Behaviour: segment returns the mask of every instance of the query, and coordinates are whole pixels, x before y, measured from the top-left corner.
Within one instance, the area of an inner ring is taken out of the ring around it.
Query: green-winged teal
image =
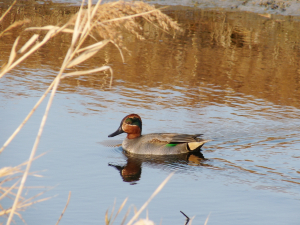
[[[125,139],[122,144],[123,149],[129,152],[137,154],[167,155],[178,154],[193,152],[199,152],[203,144],[211,140],[205,140],[198,137],[202,135],[200,134],[191,135],[187,134],[167,133],[156,133],[141,135],[142,129],[142,121],[140,116],[136,114],[130,114],[123,118],[119,127],[116,131],[107,137],[113,137],[124,132],[127,133],[127,137]]]

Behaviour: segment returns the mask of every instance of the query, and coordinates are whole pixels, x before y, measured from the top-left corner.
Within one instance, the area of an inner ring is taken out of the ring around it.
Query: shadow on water
[[[119,172],[124,182],[130,182],[131,185],[138,184],[135,182],[140,180],[142,172],[142,167],[144,166],[158,168],[164,170],[169,170],[170,172],[175,171],[180,173],[186,171],[188,174],[189,168],[186,167],[195,166],[212,166],[206,163],[209,161],[203,157],[205,156],[200,152],[198,153],[194,153],[175,155],[160,156],[148,155],[141,155],[129,153],[123,150],[122,149],[122,153],[126,159],[126,164],[118,164],[110,163],[107,165],[116,168]]]

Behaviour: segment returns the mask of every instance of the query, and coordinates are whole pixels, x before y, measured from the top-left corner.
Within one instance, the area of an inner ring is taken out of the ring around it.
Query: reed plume
[[[161,29],[167,32],[173,29],[173,35],[177,31],[181,31],[181,29],[176,21],[174,21],[169,17],[158,10],[155,7],[148,4],[140,1],[133,2],[117,1],[119,2],[112,2],[104,4],[98,7],[95,14],[94,18],[90,21],[92,25],[91,34],[94,37],[99,37],[102,39],[108,39],[116,43],[118,46],[123,48],[123,34],[126,32],[132,34],[137,38],[143,41],[145,38],[143,34],[143,21],[140,19],[142,18],[146,21],[152,24],[157,28]],[[87,23],[89,19],[88,14],[88,10],[84,10],[81,15],[81,20]],[[77,18],[78,14],[77,14],[70,19],[69,24],[74,26]]]

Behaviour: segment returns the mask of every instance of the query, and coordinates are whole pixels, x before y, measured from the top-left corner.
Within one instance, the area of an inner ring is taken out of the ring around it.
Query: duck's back
[[[154,133],[152,134],[142,135],[139,137],[132,139],[127,138],[123,141],[122,145],[123,149],[129,152],[137,154],[143,154],[164,155],[181,154],[190,152],[191,148],[190,147],[192,143],[197,143],[197,148],[195,149],[200,151],[201,146],[208,141],[198,138],[199,134],[193,135],[186,134],[166,133]]]

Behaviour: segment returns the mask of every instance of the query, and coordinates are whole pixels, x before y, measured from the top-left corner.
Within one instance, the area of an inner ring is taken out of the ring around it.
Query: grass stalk
[[[68,206],[70,200],[71,194],[71,190],[69,193],[67,202],[58,220],[56,224],[57,225],[58,225],[64,214]]]
[[[11,9],[16,3],[17,0],[15,0],[11,5],[1,17],[0,19],[0,23],[2,21],[4,17],[8,14]]]
[[[47,34],[42,41],[38,43],[25,54],[9,66],[7,65],[1,70],[0,74],[0,78],[10,71],[11,70],[16,66],[18,65],[32,54],[37,50],[40,48],[52,38],[56,35],[62,30],[63,30],[65,26],[67,26],[67,23],[66,25],[62,27],[58,29],[52,28],[54,29],[49,30]]]
[[[19,180],[16,182],[8,189],[0,196],[0,201],[5,197],[6,197],[7,194],[11,193],[11,192],[16,186],[19,182]]]
[[[50,91],[51,93],[43,116],[40,125],[38,132],[22,177],[11,209],[4,211],[10,213],[6,224],[9,225],[11,223],[14,214],[19,215],[16,210],[23,206],[29,206],[24,202],[20,204],[21,195],[33,161],[36,153],[43,130],[47,120],[50,109],[61,80],[67,77],[71,77],[90,74],[106,70],[110,70],[111,75],[110,86],[111,88],[113,77],[113,72],[111,66],[104,66],[89,70],[64,73],[67,68],[76,66],[94,56],[101,49],[110,42],[117,46],[121,54],[123,62],[124,58],[120,46],[121,40],[119,39],[120,27],[124,25],[125,29],[138,38],[143,37],[135,30],[138,26],[138,22],[134,20],[137,17],[144,17],[148,14],[153,14],[153,19],[145,18],[148,22],[154,22],[151,20],[157,20],[162,19],[160,25],[165,31],[167,24],[176,30],[180,30],[176,23],[167,18],[160,11],[145,3],[141,2],[135,2],[131,3],[119,1],[121,2],[107,3],[100,6],[101,1],[98,1],[96,5],[92,8],[92,1],[88,0],[88,9],[83,11],[84,0],[82,2],[79,12],[64,25],[60,27],[56,26],[50,26],[29,28],[25,30],[48,30],[42,41],[33,45],[39,36],[35,34],[17,51],[18,44],[21,36],[17,37],[12,47],[8,62],[0,72],[0,78],[13,69],[39,49],[52,38],[58,34],[63,32],[72,33],[72,39],[70,45],[60,69],[56,77],[20,125],[8,139],[0,149],[0,153],[5,149],[23,127]],[[131,221],[135,220],[138,216],[171,177],[171,174],[158,188],[149,199],[136,214]],[[96,32],[103,40],[87,47],[81,48],[89,36],[93,37],[93,32]],[[116,11],[101,17],[106,11],[107,6]],[[124,4],[130,6],[130,10],[124,12]],[[15,183],[11,188],[7,190],[5,195],[18,185]],[[117,213],[118,214],[126,202],[125,200]],[[1,17],[0,22],[11,8]],[[126,25],[122,24],[124,20],[129,21]],[[73,25],[73,29],[67,28]],[[23,54],[18,58],[18,54]],[[127,16],[126,13],[132,14]],[[103,23],[106,26],[103,28]]]
[[[136,220],[141,213],[148,205],[151,201],[161,190],[173,175],[176,172],[172,172],[157,188],[154,192],[150,197],[143,205],[138,211],[131,219],[127,224],[127,225],[131,225],[134,221],[135,220]]]
[[[52,88],[54,84],[55,80],[54,80],[47,89],[41,97],[26,117],[18,127],[13,133],[7,140],[1,148],[0,151],[0,155],[2,152],[9,144],[15,137],[20,131],[33,114],[35,111],[45,98],[49,92]]]
[[[8,31],[13,29],[17,27],[25,24],[30,22],[30,21],[29,19],[25,19],[21,21],[18,21],[14,22],[14,23],[5,29],[5,30],[0,33],[0,37],[4,36],[7,31],[8,33]]]
[[[209,213],[205,221],[204,225],[207,225],[210,215],[210,213]]]

